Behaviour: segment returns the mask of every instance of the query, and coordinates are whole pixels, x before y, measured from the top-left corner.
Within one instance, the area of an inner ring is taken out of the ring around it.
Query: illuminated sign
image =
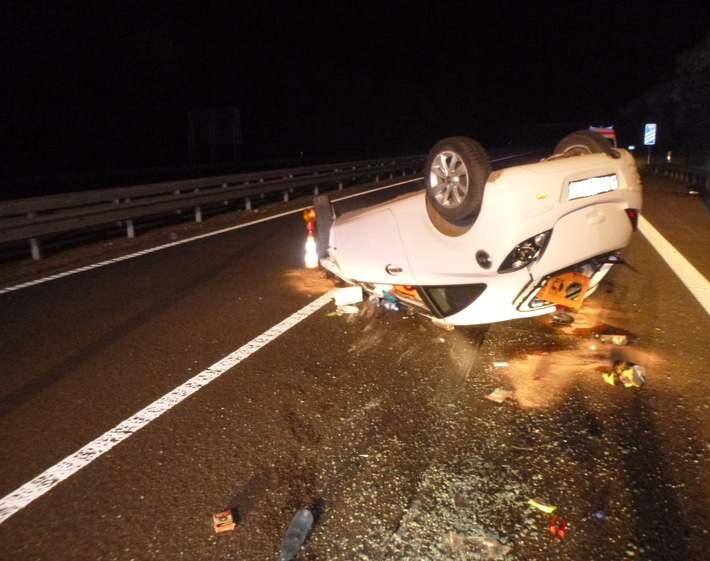
[[[650,123],[645,125],[644,140],[644,145],[655,145],[657,126],[655,123]]]

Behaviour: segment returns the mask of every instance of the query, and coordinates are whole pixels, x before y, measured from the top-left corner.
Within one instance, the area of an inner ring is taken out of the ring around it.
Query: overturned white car
[[[623,149],[616,149],[600,134],[583,130],[563,137],[547,160],[493,171],[485,152],[479,144],[466,136],[443,139],[429,153],[424,170],[425,189],[376,206],[339,216],[325,194],[315,198],[317,240],[322,266],[342,279],[381,296],[386,291],[404,304],[430,317],[454,325],[474,325],[544,314],[565,306],[579,307],[615,263],[636,227],[642,200],[642,186],[633,156]]]

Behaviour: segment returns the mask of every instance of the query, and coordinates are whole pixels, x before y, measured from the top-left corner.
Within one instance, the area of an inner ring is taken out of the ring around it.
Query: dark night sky
[[[696,46],[710,30],[710,2],[703,0],[676,2],[601,1],[473,2],[260,1],[185,2],[127,1],[41,2],[5,0],[0,8],[2,52],[2,175],[113,170],[124,168],[187,163],[187,113],[192,110],[238,106],[242,114],[243,158],[254,160],[298,156],[380,155],[424,151],[444,135],[465,134],[490,142],[503,142],[510,125],[611,121],[620,108],[672,75],[677,55]]]

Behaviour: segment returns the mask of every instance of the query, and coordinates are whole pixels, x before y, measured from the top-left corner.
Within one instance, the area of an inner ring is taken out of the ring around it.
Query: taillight
[[[640,212],[639,209],[635,209],[627,208],[626,211],[628,217],[632,225],[633,231],[637,231],[638,225],[638,220]]]

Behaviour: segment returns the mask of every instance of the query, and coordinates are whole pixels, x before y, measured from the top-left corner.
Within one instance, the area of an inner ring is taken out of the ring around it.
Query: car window
[[[470,305],[482,294],[486,287],[486,284],[473,284],[469,285],[463,285],[436,287],[422,287],[432,303],[443,316],[449,316],[457,313]]]

